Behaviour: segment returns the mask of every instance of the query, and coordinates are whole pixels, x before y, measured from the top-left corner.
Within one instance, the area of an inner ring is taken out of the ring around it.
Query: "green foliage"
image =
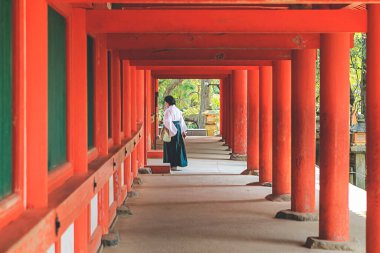
[[[320,51],[321,50],[317,49],[317,53],[316,68],[316,109],[317,113],[319,113],[320,105]]]
[[[176,105],[183,113],[184,118],[187,122],[189,128],[198,128],[198,116],[200,112],[201,96],[201,79],[186,79],[182,80],[174,79],[159,79],[159,94],[158,98],[159,112],[159,118],[162,119],[164,110],[164,99],[165,95],[172,95],[176,100]],[[220,96],[219,79],[210,80],[211,104],[212,110],[219,110],[220,104]]]
[[[365,104],[366,70],[366,33],[356,33],[354,36],[354,47],[350,51],[350,79],[351,97],[351,102],[356,112],[364,114],[365,112]],[[317,52],[316,71],[316,102],[317,112],[319,112],[320,104],[320,52],[318,48]]]
[[[354,101],[353,102],[353,107],[357,108],[358,112],[365,113],[365,95],[366,77],[365,79],[366,73],[366,33],[356,33],[354,36],[354,47],[350,51],[350,86]]]

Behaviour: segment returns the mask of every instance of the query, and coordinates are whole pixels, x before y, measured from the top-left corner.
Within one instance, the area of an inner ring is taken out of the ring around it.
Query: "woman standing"
[[[164,120],[163,118],[164,127],[168,129],[171,140],[170,142],[164,142],[164,152],[163,163],[170,163],[171,170],[178,171],[177,166],[182,167],[187,167],[187,158],[185,146],[184,141],[186,134],[187,127],[185,123],[183,118],[182,113],[175,105],[175,100],[171,95],[166,96],[164,100],[166,109],[164,113]]]

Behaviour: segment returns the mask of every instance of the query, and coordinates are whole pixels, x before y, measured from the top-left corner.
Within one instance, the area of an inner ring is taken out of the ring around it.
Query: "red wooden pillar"
[[[224,146],[228,146],[229,140],[229,110],[230,112],[229,101],[228,97],[230,86],[228,77],[223,79],[222,88],[220,92],[221,94],[221,100],[223,108],[223,119],[222,117],[223,132]]]
[[[87,47],[86,24],[86,20],[85,11],[81,9],[73,9],[70,21],[70,30],[71,32],[68,40],[70,73],[67,91],[68,105],[68,155],[68,159],[72,164],[74,169],[74,173],[87,173],[87,153],[88,149],[87,144],[87,66]]]
[[[257,68],[248,70],[247,80],[248,86],[247,91],[248,95],[247,122],[247,169],[252,173],[257,173],[259,169],[259,69]]]
[[[47,155],[48,143],[47,136],[48,90],[47,70],[48,66],[47,57],[48,52],[47,35],[47,14],[48,12],[46,0],[37,0],[32,2],[30,1],[26,2],[26,64],[28,71],[26,71],[26,82],[27,86],[26,99],[26,123],[27,127],[26,132],[26,156],[27,168],[26,183],[27,197],[26,201],[27,208],[45,208],[48,204],[48,168]]]
[[[136,94],[137,96],[136,90],[137,92],[136,83],[136,68],[135,66],[131,66],[131,106],[131,125],[132,133],[136,135],[137,129],[137,101]],[[133,178],[136,178],[138,173],[137,160],[137,144],[135,144],[131,156],[131,167]]]
[[[259,182],[261,183],[272,182],[272,66],[262,66],[260,69],[259,92],[260,96],[259,103],[259,156]]]
[[[94,68],[95,78],[95,85],[94,94],[96,103],[95,104],[95,142],[98,149],[100,155],[107,155],[108,153],[108,109],[107,111],[108,103],[108,89],[107,84],[108,80],[107,65],[107,56],[106,41],[104,36],[100,35],[95,38],[95,64]]]
[[[380,158],[379,154],[380,146],[380,86],[379,88],[380,80],[379,62],[380,52],[380,28],[379,24],[380,20],[380,4],[375,5],[369,5],[368,14],[367,50],[367,100],[366,113],[367,135],[367,152],[366,156],[367,162],[367,209],[366,232],[366,248],[367,252],[380,252],[380,219],[379,215],[380,211],[380,194],[379,190],[380,186]]]
[[[348,182],[349,178],[349,103],[350,94],[349,77],[349,53],[350,45],[349,34],[343,33],[337,34],[325,34],[321,35],[321,66],[320,111],[320,210],[319,239],[335,242],[345,242],[349,240]]]
[[[272,112],[272,190],[272,194],[266,197],[267,199],[275,201],[290,201],[291,183],[291,60],[280,60],[273,62],[273,69]]]
[[[125,60],[123,62],[123,84],[124,90],[123,88],[124,94],[124,113],[123,117],[124,125],[123,123],[124,129],[125,139],[128,140],[132,137],[131,120],[131,105],[132,107],[131,100],[131,74],[130,76],[131,69],[129,61]],[[124,178],[125,182],[127,186],[127,192],[131,191],[132,180],[131,161],[131,154],[127,154],[127,156],[124,162],[124,171],[125,169]]]
[[[226,82],[228,83],[225,90],[226,90],[225,99],[226,103],[225,103],[227,110],[226,108],[227,118],[228,120],[225,125],[226,125],[228,140],[226,143],[226,145],[230,148],[232,145],[232,114],[231,116],[232,110],[232,104],[231,100],[232,94],[232,87],[231,76],[230,76],[226,78]]]
[[[130,72],[131,90],[131,129],[134,134],[137,130],[137,108],[136,103],[137,105],[136,90],[136,68],[135,66],[131,66],[130,68]]]
[[[151,150],[152,137],[151,133],[152,119],[151,121],[152,107],[152,80],[151,71],[149,70],[145,70],[145,104],[144,102],[145,108],[145,140],[144,145],[145,143],[144,156],[144,161],[148,160],[147,159],[147,151]]]
[[[225,78],[223,81],[223,90],[221,90],[223,101],[223,117],[222,121],[223,127],[223,135],[225,144],[223,145],[228,145],[229,135],[229,131],[228,127],[229,121],[229,114],[228,97],[229,83],[228,78]]]
[[[234,131],[234,121],[233,112],[234,114],[233,107],[233,79],[231,74],[229,77],[229,108],[230,106],[229,115],[229,131],[230,141],[229,146],[231,150],[233,145],[234,139],[235,137],[233,133]]]
[[[246,160],[247,148],[247,70],[233,70],[233,91],[232,96],[233,112],[233,128],[234,142],[233,140],[231,159],[234,160]]]
[[[112,117],[111,117],[113,121],[111,125],[112,129],[112,137],[114,145],[117,146],[121,144],[121,99],[120,94],[121,90],[120,81],[121,83],[120,76],[121,78],[120,71],[120,58],[118,50],[112,50],[111,53],[111,97],[112,109],[111,114],[112,112]]]
[[[104,35],[100,35],[95,38],[95,64],[94,68],[95,78],[95,85],[94,94],[96,103],[95,104],[95,143],[100,155],[108,155],[108,82],[108,72],[106,39]],[[101,225],[103,234],[108,233],[109,210],[108,199],[108,181],[99,193],[99,213],[100,225]]]
[[[156,85],[158,84],[157,79],[151,77],[151,118],[151,146],[148,148],[153,149],[155,149],[155,142],[156,130],[155,130],[157,122],[156,119],[156,100],[155,96],[156,92]]]
[[[137,101],[136,105],[137,109],[137,120],[138,124],[144,128],[144,109],[146,105],[144,102],[145,102],[144,96],[145,84],[145,74],[144,70],[136,70],[136,91]],[[145,146],[144,145],[144,130],[140,136],[140,140],[137,147],[137,152],[138,168],[142,168],[145,164],[144,155]]]
[[[68,109],[67,115],[68,117],[68,160],[72,163],[75,174],[85,174],[88,170],[88,158],[87,153],[88,149],[87,142],[88,137],[87,132],[88,127],[87,116],[87,48],[86,19],[85,10],[81,9],[73,9],[69,21],[68,52],[68,61],[70,65],[67,91]],[[78,252],[84,252],[87,250],[89,237],[88,236],[89,219],[88,218],[88,206],[84,204],[79,216],[75,221],[74,231],[75,239],[75,250]]]
[[[316,49],[309,49],[307,50],[297,50],[293,51],[292,64],[292,131],[291,139],[292,147],[292,163],[291,207],[291,211],[299,213],[315,213],[315,159],[316,135],[315,130],[316,124],[315,109],[316,111],[315,100],[315,95]]]
[[[156,148],[156,142],[158,134],[159,122],[159,116],[158,114],[159,110],[158,103],[159,105],[158,97],[159,79],[155,79],[155,92],[154,96],[155,104],[155,125],[154,136],[155,150]]]

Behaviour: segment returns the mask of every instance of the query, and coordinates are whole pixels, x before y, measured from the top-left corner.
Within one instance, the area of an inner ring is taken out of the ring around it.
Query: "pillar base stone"
[[[275,218],[279,219],[283,219],[299,221],[317,221],[319,220],[319,216],[318,212],[306,213],[296,212],[289,209],[288,210],[284,210],[280,211],[276,214]]]
[[[247,155],[245,154],[240,154],[233,153],[230,155],[230,159],[232,160],[239,161],[247,161]]]
[[[250,169],[246,169],[239,174],[243,175],[252,175],[252,170]]]
[[[114,247],[118,245],[119,241],[119,234],[114,232],[109,232],[109,233],[102,236],[101,241],[101,242],[104,247]]]
[[[145,168],[139,168],[138,171],[139,174],[153,174],[151,168],[147,167],[143,167]]]
[[[127,197],[129,198],[133,198],[138,196],[137,192],[133,191],[129,191],[128,193],[127,191]]]
[[[264,198],[270,201],[277,202],[290,202],[291,200],[291,194],[283,194],[277,195],[273,194],[269,194]]]
[[[218,141],[220,142],[225,142],[225,138],[224,140],[223,138]]]
[[[226,143],[225,143],[221,146],[230,146]]]
[[[133,215],[132,211],[130,209],[127,205],[121,205],[121,206],[117,208],[117,215],[122,216],[129,216]]]
[[[259,186],[272,187],[272,183],[270,182],[254,182],[246,184],[246,186]]]
[[[142,185],[143,183],[142,179],[139,177],[137,177],[133,179],[133,185]]]
[[[355,251],[357,248],[357,242],[355,239],[353,240],[342,242],[323,240],[316,237],[308,237],[306,242],[305,245],[307,248],[314,249],[332,250],[341,251]]]

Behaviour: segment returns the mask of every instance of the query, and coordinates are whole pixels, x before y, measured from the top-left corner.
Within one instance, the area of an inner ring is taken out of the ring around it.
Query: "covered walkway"
[[[122,252],[139,253],[152,252],[179,253],[186,252],[193,253],[204,252],[213,253],[224,252],[249,253],[253,252],[268,253],[287,253],[310,252],[305,246],[305,235],[318,235],[318,222],[297,222],[272,218],[277,211],[290,208],[290,203],[265,201],[265,196],[271,193],[271,187],[255,186],[246,186],[247,183],[258,182],[258,176],[233,174],[240,170],[233,167],[239,167],[245,162],[216,160],[222,164],[221,173],[232,172],[228,174],[201,174],[205,173],[214,173],[215,159],[209,154],[209,159],[190,158],[189,167],[182,171],[171,175],[142,175],[144,184],[135,188],[139,196],[127,200],[129,206],[133,213],[132,217],[119,216],[113,228],[120,236],[119,246],[105,249],[104,253],[117,253]],[[365,218],[350,211],[350,226],[351,236],[361,242],[355,252],[365,252]],[[197,153],[195,148],[198,142],[208,146],[209,153],[213,150],[218,150],[220,142],[215,142],[215,138],[192,139],[187,143],[190,148],[190,157],[194,157]],[[315,250],[314,252],[333,252],[335,251]]]
[[[112,223],[129,204],[136,215],[127,219],[120,218],[117,224],[122,240],[118,249],[138,252],[181,251],[249,251],[258,246],[257,252],[312,251],[301,246],[307,240],[310,247],[348,249],[355,246],[351,240],[357,238],[362,252],[380,253],[380,33],[380,0],[0,0],[0,252],[19,253],[95,253],[112,235]],[[153,161],[149,159],[163,154],[153,146],[159,125],[159,79],[220,79],[220,131],[223,143],[210,138],[211,143],[188,143],[192,166],[172,175],[141,176],[139,172]],[[350,106],[350,49],[352,45],[352,33],[366,33],[366,191],[354,195],[369,200],[349,204]],[[317,49],[320,56],[320,114],[319,151],[320,169],[316,171],[316,70]],[[276,212],[290,208],[291,217],[311,217],[319,222],[299,222],[272,219]],[[357,210],[362,216],[352,215],[350,206],[367,205],[367,211]],[[285,198],[291,203],[273,203],[264,199],[269,193],[273,200]],[[245,186],[257,180],[259,186]],[[366,215],[366,234],[362,215]],[[239,175],[242,170],[253,175]],[[146,182],[139,186],[141,177]],[[320,197],[315,199],[317,189]]]

